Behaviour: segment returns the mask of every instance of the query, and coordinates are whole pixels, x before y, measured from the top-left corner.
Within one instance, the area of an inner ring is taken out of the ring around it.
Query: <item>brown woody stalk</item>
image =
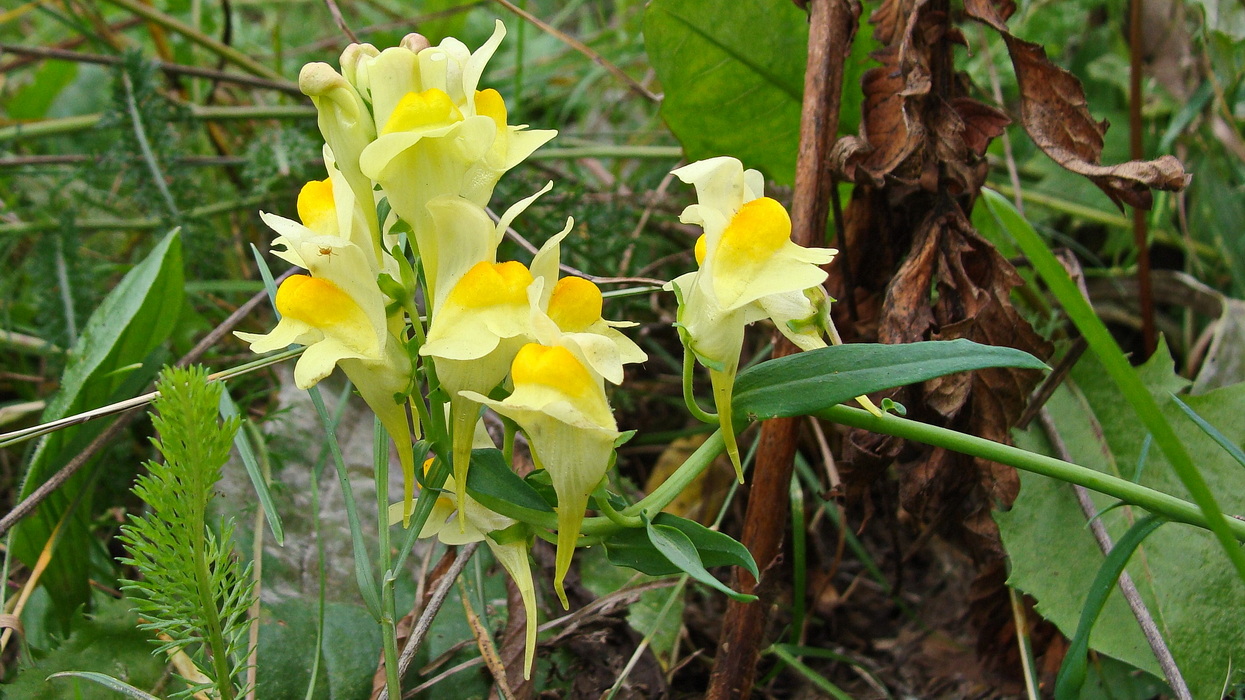
[[[854,0],[811,0],[808,4],[810,19],[809,52],[805,78],[800,144],[792,212],[792,241],[805,246],[824,243],[830,191],[833,185],[826,159],[837,135],[844,64],[858,21],[861,6]],[[799,424],[799,418],[780,418],[763,423],[741,541],[752,553],[765,580],[781,570],[771,564],[778,558],[788,519],[788,496]],[[752,604],[729,602],[706,698],[713,700],[750,696],[770,606],[764,598]],[[748,572],[735,569],[736,589],[750,594],[761,587]],[[796,349],[780,335],[776,333],[774,357],[789,355]]]

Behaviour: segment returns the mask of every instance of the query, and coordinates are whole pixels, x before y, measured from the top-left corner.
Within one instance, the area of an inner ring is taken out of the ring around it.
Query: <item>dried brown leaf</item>
[[[1064,168],[1087,177],[1120,207],[1124,204],[1148,210],[1152,203],[1151,189],[1174,191],[1182,190],[1191,179],[1179,161],[1170,155],[1151,161],[1132,161],[1116,165],[1102,165],[1103,136],[1108,126],[1107,121],[1097,122],[1089,112],[1083,87],[1075,76],[1052,63],[1040,45],[1017,38],[1008,31],[1005,22],[1007,14],[989,0],[965,0],[966,13],[998,31],[1005,41],[1015,70],[1020,91],[1021,123],[1037,146]]]
[[[888,343],[967,338],[983,344],[1016,347],[1040,357],[1049,357],[1051,348],[1013,307],[1009,293],[1022,282],[1012,267],[991,245],[977,234],[958,210],[930,216],[914,238],[912,252],[889,285],[878,340]],[[901,466],[900,498],[904,508],[923,520],[940,522],[944,533],[963,541],[974,555],[985,561],[1001,554],[991,509],[1011,504],[1020,486],[1013,469],[999,464],[938,449],[927,449]],[[1000,442],[1008,442],[1008,433],[1040,375],[1031,371],[1002,368],[939,377],[907,392],[906,398],[921,415],[952,428]]]

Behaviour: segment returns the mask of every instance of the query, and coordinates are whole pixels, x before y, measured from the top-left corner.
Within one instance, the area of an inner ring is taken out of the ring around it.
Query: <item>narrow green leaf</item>
[[[284,532],[282,523],[268,484],[264,477],[254,450],[245,430],[239,430],[234,437],[234,444],[245,467],[265,514],[266,520],[278,546],[284,546]],[[227,387],[223,387],[220,399],[220,415],[227,420],[234,418],[242,419]]]
[[[851,696],[820,674],[802,662],[791,653],[785,645],[773,645],[767,650],[794,670],[798,672],[812,683],[832,697],[838,700],[852,700]]]
[[[685,535],[696,551],[704,568],[723,566],[738,566],[747,570],[755,577],[759,577],[759,572],[751,553],[744,546],[727,535],[709,529],[699,523],[666,513],[660,513],[652,521],[657,524],[674,528]],[[653,576],[662,576],[683,573],[684,569],[675,563],[652,543],[646,529],[628,528],[611,535],[603,542],[609,559],[615,565],[628,567]]]
[[[1175,395],[1170,394],[1174,404],[1179,408],[1208,436],[1227,452],[1238,464],[1245,467],[1245,451],[1231,441],[1216,428]]]
[[[160,700],[155,696],[151,695],[122,681],[102,673],[70,671],[53,674],[47,680],[70,677],[85,679],[99,684],[137,700]]]
[[[1056,681],[1055,694],[1057,700],[1076,700],[1087,675],[1087,657],[1090,633],[1127,563],[1138,546],[1165,521],[1152,515],[1148,515],[1136,522],[1114,546],[1097,573],[1082,611],[1077,630],[1066,653]]]
[[[1198,507],[1236,570],[1240,580],[1245,583],[1245,553],[1236,543],[1221,508],[1202,475],[1192,461],[1185,447],[1161,412],[1155,398],[1149,393],[1108,330],[1067,272],[1034,229],[1003,196],[989,189],[982,189],[982,200],[1004,229],[1012,236],[1088,343],[1090,347],[1163,453]]]
[[[645,519],[648,537],[653,546],[681,570],[700,582],[711,587],[740,602],[753,602],[757,596],[735,592],[709,573],[704,567],[691,541],[680,529],[667,525],[661,525]]]
[[[372,564],[363,538],[361,524],[353,491],[338,442],[336,438],[332,416],[327,411],[318,387],[312,386],[308,392],[319,415],[336,469],[346,509],[352,545],[356,579],[362,598],[369,612],[379,621],[383,615],[379,592],[372,570]]]
[[[259,250],[253,243],[250,247],[265,289],[269,298],[270,304],[275,312],[275,298],[277,287],[274,277],[268,264]]]
[[[159,362],[149,360],[169,336],[183,310],[184,282],[180,237],[175,229],[158,242],[142,262],[131,269],[93,312],[69,354],[70,360],[60,380],[60,390],[50,401],[41,419],[46,422],[110,403],[119,389],[146,385],[160,368]],[[68,611],[85,602],[89,593],[87,582],[89,557],[83,555],[94,545],[84,518],[72,518],[66,524],[56,555],[44,574],[43,583],[62,609]],[[98,422],[69,428],[47,435],[34,451],[20,489],[21,498],[27,496],[80,451],[80,446],[103,430],[105,423]],[[69,495],[81,490],[87,467],[13,529],[12,550],[19,560],[33,567],[47,539],[69,503]],[[88,493],[82,503],[85,512],[91,512],[91,499]],[[141,363],[140,369],[124,372],[116,370]]]
[[[922,381],[957,372],[993,367],[1014,367],[1046,370],[1046,365],[1027,353],[1012,348],[981,345],[964,339],[949,341],[930,341],[898,345],[860,344],[839,345],[796,354],[762,363],[741,373],[736,380],[733,403],[736,416],[763,419],[784,416],[808,415],[863,394]]]

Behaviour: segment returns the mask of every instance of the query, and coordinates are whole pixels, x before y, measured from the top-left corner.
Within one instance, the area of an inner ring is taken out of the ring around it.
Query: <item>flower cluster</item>
[[[602,318],[603,295],[594,283],[580,278],[559,278],[560,245],[574,222],[550,238],[530,263],[497,260],[497,248],[512,221],[553,184],[512,206],[494,223],[485,208],[500,177],[556,134],[509,124],[505,103],[494,89],[477,90],[482,71],[506,32],[499,21],[492,37],[474,53],[454,38],[432,47],[420,35],[408,35],[399,46],[381,51],[363,43],[350,46],[341,56],[341,73],[322,62],[305,65],[298,82],[317,107],[328,178],[306,184],[298,199],[299,222],[266,213],[260,216],[276,233],[276,255],[309,272],[287,278],[276,292],[279,325],[266,335],[238,333],[258,353],[298,344],[306,347],[294,371],[297,386],[308,389],[340,366],[394,438],[406,481],[405,498],[395,511],[405,524],[412,516],[415,479],[412,442],[425,428],[434,449],[453,466],[445,487],[454,498],[439,497],[420,534],[455,543],[485,539],[534,606],[526,557],[528,537],[509,538],[504,546],[489,534],[515,523],[486,509],[467,494],[468,467],[483,405],[511,418],[527,434],[537,465],[548,472],[558,498],[557,592],[566,606],[562,582],[570,564],[588,500],[612,463],[617,427],[606,398],[605,382],[621,383],[624,364],[644,361],[645,353],[616,329],[627,324]],[[444,420],[437,396],[448,396],[448,421]],[[499,388],[514,387],[502,401],[489,398]],[[529,641],[534,641],[534,609],[529,611]]]
[[[263,219],[275,232],[276,255],[308,272],[287,278],[276,292],[277,326],[266,335],[238,333],[256,352],[305,345],[295,370],[296,384],[308,389],[340,366],[395,440],[406,483],[404,500],[391,508],[392,520],[410,526],[416,477],[412,441],[420,437],[452,473],[440,490],[425,481],[422,498],[436,498],[419,533],[451,545],[484,540],[519,586],[528,612],[528,648],[524,673],[530,673],[535,635],[534,589],[527,556],[532,526],[494,512],[467,493],[472,449],[496,447],[481,433],[481,411],[494,411],[527,436],[536,467],[546,472],[557,498],[554,588],[566,607],[564,584],[589,503],[613,461],[620,433],[607,399],[606,385],[622,383],[625,364],[645,361],[645,353],[617,329],[634,324],[605,320],[601,290],[588,279],[560,276],[560,247],[574,222],[549,238],[529,263],[498,259],[497,250],[510,224],[553,184],[509,207],[495,222],[486,209],[498,180],[556,133],[510,124],[505,104],[497,91],[477,89],[484,68],[506,33],[499,21],[491,38],[475,52],[451,38],[434,47],[414,33],[384,52],[366,44],[351,45],[342,55],[340,72],[322,62],[306,65],[299,84],[317,107],[328,178],[307,183],[297,199],[298,222],[264,212]],[[704,227],[695,251],[699,269],[670,283],[680,300],[678,323],[688,350],[709,370],[721,425],[733,464],[742,473],[731,421],[731,395],[746,325],[767,317],[801,349],[824,347],[828,300],[820,287],[833,251],[801,248],[790,241],[791,224],[781,204],[764,196],[761,175],[726,157],[697,162],[673,172],[696,189],[698,202],[684,210],[681,220]]]

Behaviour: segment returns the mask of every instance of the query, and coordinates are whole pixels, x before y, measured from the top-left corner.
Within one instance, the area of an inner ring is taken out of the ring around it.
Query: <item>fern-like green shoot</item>
[[[209,526],[209,506],[240,422],[236,419],[220,422],[217,411],[222,388],[209,382],[203,368],[166,368],[156,386],[161,395],[155,402],[154,424],[159,436],[153,441],[164,460],[147,462],[148,474],[139,477],[133,490],[150,508],[142,517],[133,516],[122,529],[121,539],[129,556],[121,562],[136,567],[140,575],[122,586],[145,621],[144,627],[168,636],[158,651],[179,648],[187,652],[212,683],[211,687],[189,681],[190,692],[212,687],[223,700],[231,700],[243,691],[239,684],[245,662],[248,626],[247,611],[254,597],[249,564],[242,565],[232,549],[233,523],[221,522],[218,532]]]

